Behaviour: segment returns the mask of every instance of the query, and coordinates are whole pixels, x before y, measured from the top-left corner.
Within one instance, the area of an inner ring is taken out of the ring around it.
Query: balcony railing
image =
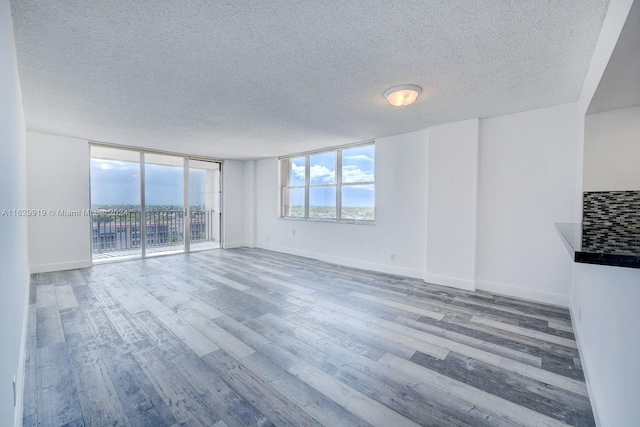
[[[118,251],[134,250],[141,248],[141,211],[124,211],[114,215],[99,214],[92,216],[92,250],[94,254]],[[147,211],[145,216],[146,232],[146,248],[174,247],[184,244],[184,210],[179,210]],[[191,211],[189,218],[191,243],[212,242],[216,240],[219,228],[218,214],[215,210]]]

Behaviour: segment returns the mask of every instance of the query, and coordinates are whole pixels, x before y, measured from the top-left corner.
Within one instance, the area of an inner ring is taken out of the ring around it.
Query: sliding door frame
[[[184,253],[190,253],[191,231],[190,208],[190,196],[189,177],[190,173],[189,168],[189,157],[184,157],[183,170],[184,196],[184,214],[183,224],[184,244]]]
[[[219,235],[219,248],[223,249],[224,234],[223,207],[223,168],[224,160],[211,157],[190,155],[182,153],[142,148],[138,147],[95,141],[89,141],[89,147],[98,147],[121,150],[139,153],[140,179],[140,239],[141,259],[147,259],[146,211],[145,154],[154,154],[178,157],[183,159],[183,186],[184,194],[183,201],[185,205],[183,212],[183,247],[184,253],[191,253],[190,203],[189,178],[189,160],[196,160],[219,164],[218,165],[219,192],[215,195],[218,199],[219,212],[217,216]],[[93,245],[91,242],[91,258],[93,266]],[[89,162],[93,158],[89,155]]]
[[[140,200],[141,204],[140,227],[140,231],[141,259],[146,259],[146,253],[147,233],[146,226],[146,186],[145,182],[146,178],[145,169],[146,171],[145,157],[145,153],[140,151]]]

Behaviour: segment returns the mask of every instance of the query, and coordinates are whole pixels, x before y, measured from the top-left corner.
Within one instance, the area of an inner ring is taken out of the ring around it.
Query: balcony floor
[[[141,255],[140,248],[134,249],[118,250],[112,250],[101,252],[94,252],[92,255],[92,260],[94,264],[99,264],[109,262],[114,262],[139,259]],[[183,253],[183,244],[173,245],[159,246],[147,248],[147,257]],[[215,249],[220,249],[220,244],[216,241],[207,241],[205,242],[200,242],[192,243],[190,248],[191,252]]]

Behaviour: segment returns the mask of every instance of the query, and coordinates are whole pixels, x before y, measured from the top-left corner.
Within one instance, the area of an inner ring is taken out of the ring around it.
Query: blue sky
[[[140,172],[138,163],[106,160],[91,159],[91,193],[92,205],[120,204],[125,205],[140,205]],[[146,164],[146,205],[167,205],[182,206],[184,197],[182,167]],[[374,181],[375,159],[375,149],[373,145],[343,150],[343,160],[342,179],[343,183]],[[327,184],[335,184],[336,170],[336,152],[331,152],[310,156],[310,179],[312,185]],[[343,186],[343,206],[366,206],[373,207],[374,199],[374,186]],[[192,206],[203,204],[206,184],[206,171],[191,169],[190,174],[190,197]],[[335,187],[312,189],[310,196],[313,205],[335,206]],[[304,185],[305,174],[304,157],[293,159],[292,168],[294,185]],[[302,205],[304,201],[303,193],[293,197],[293,205]]]
[[[92,205],[118,204],[129,205],[140,205],[140,167],[138,163],[106,160],[91,159],[91,197]],[[146,177],[146,199],[147,205],[167,205],[182,206],[184,198],[183,169],[179,167],[147,164],[145,169]],[[204,204],[204,195],[206,188],[206,171],[191,169],[190,174],[190,197],[192,206]]]

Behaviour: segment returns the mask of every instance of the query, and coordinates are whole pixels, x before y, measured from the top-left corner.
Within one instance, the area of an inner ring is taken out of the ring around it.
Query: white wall
[[[640,350],[640,334],[637,329],[640,324],[640,311],[637,306],[640,299],[640,270],[627,268],[592,265],[575,263],[574,272],[574,284],[572,296],[572,316],[581,352],[582,363],[585,368],[590,392],[598,413],[601,426],[635,426],[638,422],[637,404],[640,398],[640,366],[637,361]]]
[[[28,311],[29,281],[27,243],[27,218],[4,213],[0,218],[0,287],[2,295],[0,301],[0,426],[21,425],[22,413],[24,351],[26,332],[26,318]],[[0,4],[0,100],[0,177],[0,210],[26,209],[25,125],[14,42],[10,4],[9,0],[2,0]],[[14,376],[17,380],[17,403],[14,407],[13,386]]]
[[[244,188],[243,192],[244,196],[244,245],[250,247],[254,246],[256,239],[256,166],[256,161],[246,161],[244,164]]]
[[[45,209],[48,215],[29,218],[29,264],[32,272],[44,272],[87,267],[91,265],[91,219],[89,215],[71,216],[62,216],[57,210],[86,210],[90,208],[90,154],[87,140],[34,132],[27,132],[27,184],[28,204],[30,209]]]
[[[335,223],[279,219],[278,159],[258,160],[256,172],[256,234],[258,247],[315,258],[339,264],[420,278],[424,278],[426,256],[427,175],[428,153],[428,131],[426,130],[376,140],[376,225],[339,224]],[[395,261],[391,261],[391,253],[395,253]]]
[[[603,24],[583,85],[577,104],[578,121],[577,130],[578,135],[576,151],[579,165],[576,169],[576,190],[574,198],[576,207],[574,221],[578,223],[582,221],[583,172],[585,116],[614,50],[633,4],[635,0],[610,0],[606,15]]]
[[[432,283],[471,290],[475,290],[476,211],[477,180],[478,172],[478,118],[432,127],[429,131],[428,196],[427,235],[426,243],[427,249],[425,281]]]
[[[575,332],[597,425],[605,427],[637,425],[637,403],[640,396],[640,369],[635,359],[640,349],[640,335],[637,331],[637,326],[640,322],[640,311],[637,306],[640,296],[640,270],[573,263],[571,310]],[[578,174],[582,171],[583,161],[582,152],[586,155],[587,123],[592,116],[584,117],[613,51],[634,0],[611,0],[578,104]],[[583,175],[579,174],[574,197],[576,212],[581,213]],[[624,114],[612,113],[620,128],[634,128],[636,123],[620,123],[620,119],[629,113]],[[610,174],[617,175],[616,166],[611,164]],[[592,184],[586,181],[584,191],[589,188]],[[612,128],[615,136],[620,129]]]
[[[245,206],[244,163],[241,161],[229,160],[224,162],[222,166],[223,174],[222,178],[223,190],[223,203],[222,207],[223,223],[223,247],[228,249],[248,245],[244,242],[245,234],[244,228],[245,224]]]
[[[91,265],[91,238],[90,217],[82,215],[78,217],[58,215],[58,210],[74,211],[90,208],[90,154],[87,140],[34,132],[29,131],[27,135],[27,183],[28,205],[30,209],[45,209],[48,214],[44,217],[33,217],[29,219],[29,263],[32,272],[53,271],[87,267]],[[227,248],[245,246],[245,201],[247,190],[244,185],[245,163],[240,161],[226,161],[223,165],[223,245]],[[55,214],[48,213],[51,209]]]
[[[587,111],[604,73],[613,52],[630,10],[635,0],[610,0],[606,15],[603,24],[590,64],[578,101],[578,114],[583,117]]]
[[[480,131],[477,254],[477,288],[564,306],[569,304],[572,264],[554,227],[556,222],[572,222],[575,208],[577,115],[576,104],[565,105],[481,120]]]
[[[376,225],[369,226],[280,219],[278,208],[278,160],[274,159],[258,160],[256,174],[256,234],[258,247],[307,256],[340,264],[422,278],[430,282],[470,289],[476,288],[568,307],[571,288],[572,263],[554,227],[555,222],[573,222],[575,209],[578,123],[576,103],[481,120],[472,120],[439,126],[427,130],[376,140]],[[396,254],[396,261],[389,260],[392,253]]]
[[[640,107],[633,107],[589,115],[585,117],[583,191],[640,190]]]

